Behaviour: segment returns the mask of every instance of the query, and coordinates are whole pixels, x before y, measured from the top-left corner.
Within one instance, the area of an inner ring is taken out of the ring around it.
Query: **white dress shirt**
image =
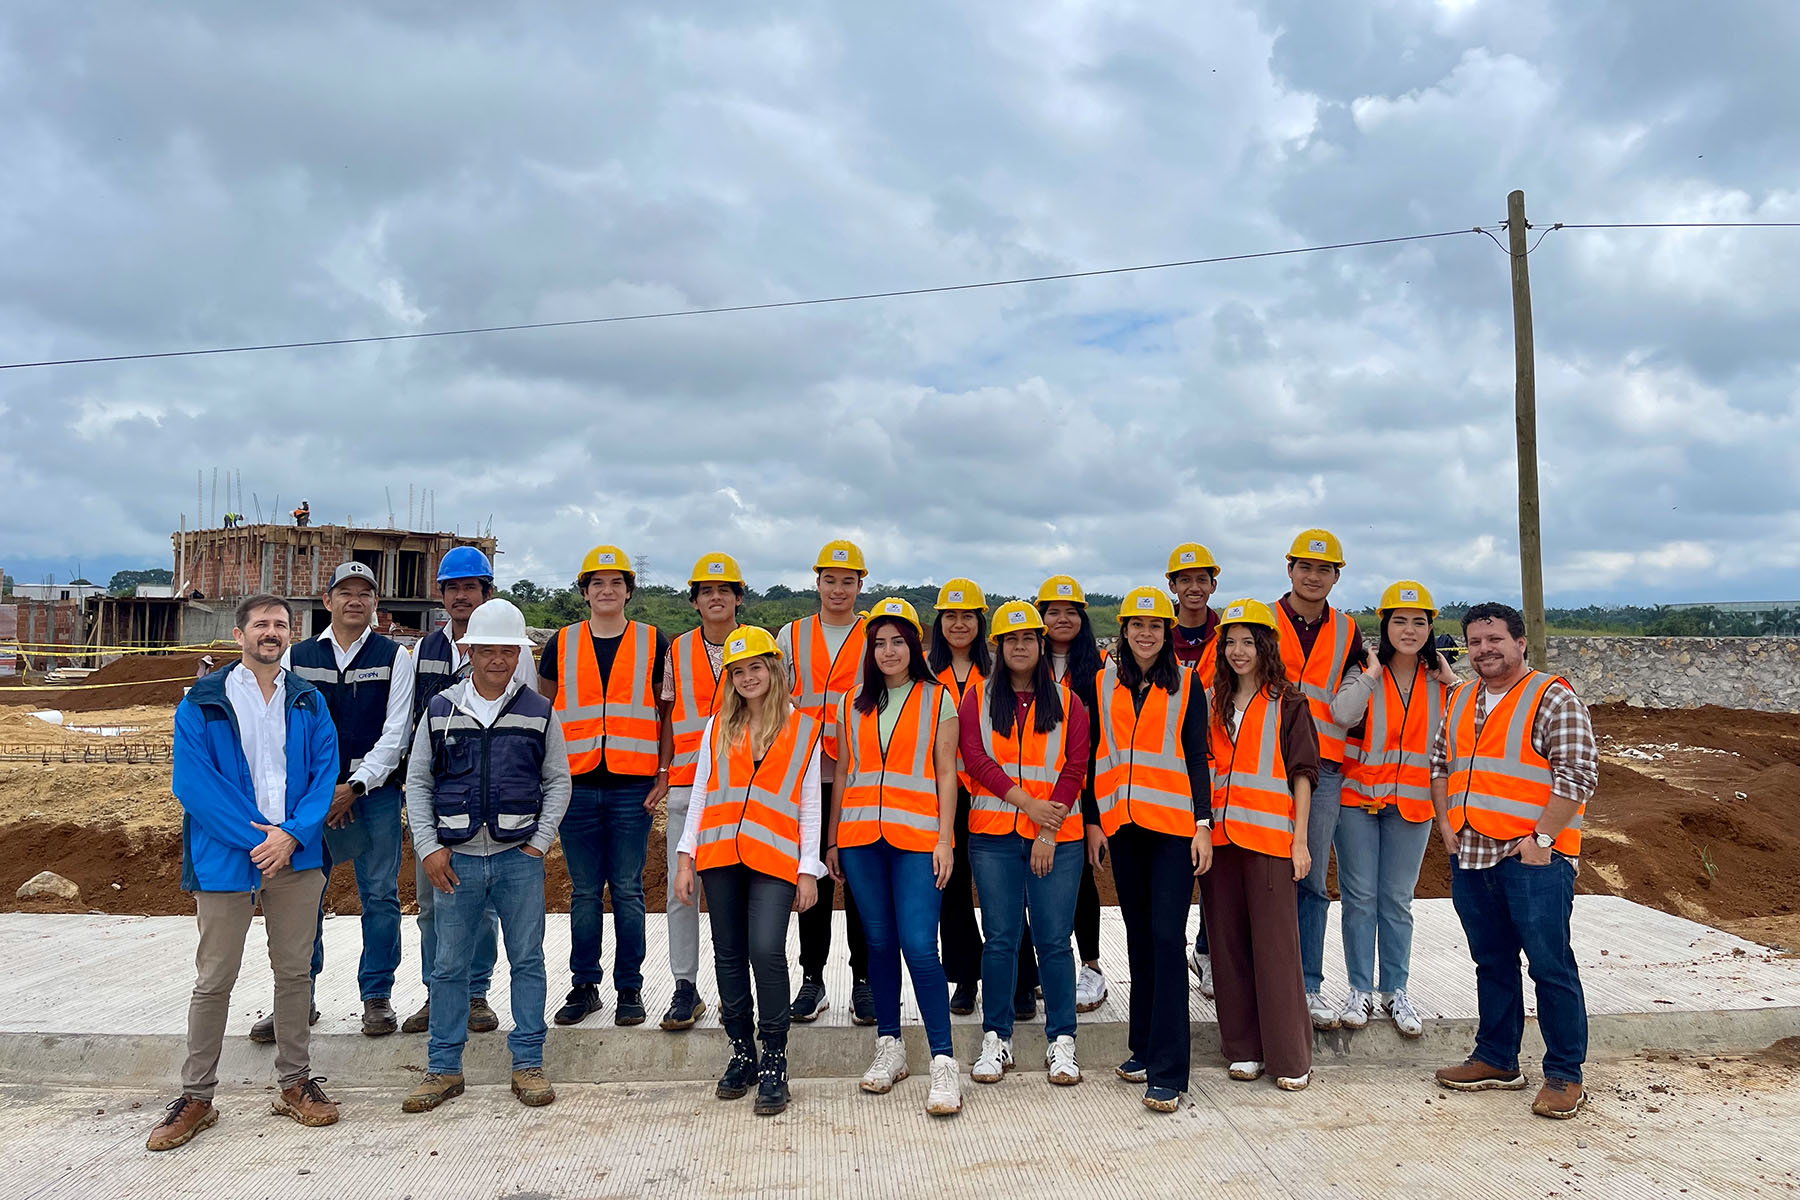
[[[820,777],[820,752],[816,746],[802,781],[800,804],[800,838],[799,871],[819,878],[828,873],[818,854],[822,816],[822,797]],[[709,718],[702,736],[684,831],[678,843],[677,852],[695,855],[709,785],[712,762],[711,739],[715,719]]]
[[[278,671],[272,696],[265,701],[259,684],[251,671],[240,663],[226,668],[225,691],[237,720],[242,747],[253,784],[256,804],[266,823],[277,826],[286,820],[286,735],[285,670]]]
[[[368,791],[383,785],[397,768],[409,745],[412,731],[412,706],[415,681],[415,663],[411,653],[396,653],[388,684],[388,692],[382,731],[376,742],[363,757],[348,779],[361,781]],[[330,643],[339,672],[345,671],[360,651],[373,631],[372,625],[347,647],[339,645],[329,625],[316,639]],[[283,667],[289,666],[289,656],[284,654]]]

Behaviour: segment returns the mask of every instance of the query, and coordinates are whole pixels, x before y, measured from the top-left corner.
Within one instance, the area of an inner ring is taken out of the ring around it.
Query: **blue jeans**
[[[882,839],[863,846],[839,847],[840,867],[856,899],[868,947],[869,969],[879,1036],[900,1036],[900,960],[903,953],[933,1056],[953,1056],[947,981],[938,956],[938,925],[943,894],[937,887],[930,852],[901,850]]]
[[[1392,992],[1408,986],[1413,930],[1412,904],[1422,860],[1434,824],[1430,820],[1415,822],[1405,819],[1396,805],[1388,804],[1373,816],[1361,807],[1342,808],[1335,837],[1342,908],[1342,938],[1350,988],[1366,992],[1374,991],[1377,949],[1379,954],[1381,992]]]
[[[438,944],[435,919],[436,892],[425,875],[422,862],[415,860],[415,891],[418,909],[416,921],[421,943],[421,979],[428,992],[431,985]],[[488,995],[497,958],[498,919],[491,907],[478,929],[470,967],[469,986],[471,996],[484,998]]]
[[[1323,948],[1330,902],[1326,887],[1331,852],[1341,806],[1342,775],[1339,764],[1321,761],[1319,780],[1312,792],[1306,838],[1311,860],[1310,872],[1298,885],[1297,903],[1302,969],[1306,992],[1320,992],[1323,982]]]
[[[643,806],[654,779],[646,777],[640,781],[603,788],[576,785],[559,832],[572,887],[570,906],[571,936],[570,972],[576,986],[601,982],[604,921],[601,895],[603,886],[611,893],[615,935],[614,988],[620,991],[641,989],[645,941],[645,911],[643,879],[652,816]]]
[[[1465,871],[1451,858],[1452,897],[1476,966],[1479,1018],[1474,1058],[1496,1068],[1517,1071],[1525,1014],[1519,957],[1522,950],[1535,985],[1540,1029],[1547,1048],[1542,1067],[1547,1078],[1580,1083],[1587,1050],[1587,1018],[1584,995],[1569,939],[1575,868],[1558,854],[1545,866],[1529,866],[1513,855],[1491,868]]]
[[[401,952],[401,912],[398,893],[398,878],[402,847],[402,793],[398,786],[383,785],[352,802],[353,820],[367,823],[371,845],[352,861],[361,909],[361,952],[358,979],[360,996],[364,1001],[390,998]],[[314,981],[324,966],[322,896],[310,969]],[[325,863],[328,888],[332,865],[328,851]]]
[[[1086,845],[1080,839],[1056,844],[1051,872],[1042,878],[1030,871],[1029,858],[1033,840],[1012,833],[993,835],[979,833],[970,835],[970,863],[979,899],[983,930],[982,979],[983,1028],[1010,1040],[1014,1023],[1013,1000],[1021,928],[1028,905],[1045,1007],[1046,1038],[1076,1035],[1074,956],[1070,943]]]
[[[459,880],[451,893],[436,897],[438,930],[436,970],[431,983],[428,1070],[438,1074],[460,1074],[469,1013],[471,960],[477,938],[490,909],[498,913],[509,965],[513,1028],[507,1039],[515,1070],[542,1066],[546,1023],[547,980],[543,949],[545,922],[545,869],[543,860],[515,847],[492,855],[451,854],[451,868]]]

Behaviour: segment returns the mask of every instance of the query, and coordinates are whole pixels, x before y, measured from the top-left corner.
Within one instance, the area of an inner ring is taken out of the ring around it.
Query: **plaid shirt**
[[[1550,762],[1553,795],[1579,803],[1586,803],[1598,784],[1598,748],[1589,713],[1567,684],[1553,683],[1546,692],[1533,724],[1532,745]],[[1488,837],[1467,824],[1459,834],[1458,864],[1461,869],[1485,869],[1516,853],[1523,838],[1503,841]],[[1449,778],[1446,728],[1449,716],[1446,712],[1446,726],[1438,729],[1430,761],[1433,780]],[[1484,723],[1489,696],[1484,682],[1478,677],[1469,685],[1482,689],[1476,698],[1475,729],[1478,737]],[[1570,858],[1578,873],[1579,858]]]

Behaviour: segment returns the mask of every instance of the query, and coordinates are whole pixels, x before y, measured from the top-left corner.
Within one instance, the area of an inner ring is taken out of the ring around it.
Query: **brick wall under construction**
[[[493,559],[496,539],[439,533],[329,526],[300,527],[264,524],[176,533],[171,538],[179,595],[209,599],[232,599],[263,592],[289,597],[316,596],[323,591],[336,567],[347,560],[363,561],[376,574],[380,598],[425,600],[433,596],[438,562],[445,553],[458,546],[474,546]]]

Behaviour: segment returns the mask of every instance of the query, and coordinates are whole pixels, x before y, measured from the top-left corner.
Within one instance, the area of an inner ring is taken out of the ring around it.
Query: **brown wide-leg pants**
[[[1228,1062],[1264,1062],[1270,1075],[1293,1078],[1309,1073],[1312,1063],[1312,1028],[1306,1005],[1297,922],[1297,897],[1292,861],[1227,845],[1215,847],[1212,868],[1200,878],[1207,931],[1210,938],[1221,1046]]]

